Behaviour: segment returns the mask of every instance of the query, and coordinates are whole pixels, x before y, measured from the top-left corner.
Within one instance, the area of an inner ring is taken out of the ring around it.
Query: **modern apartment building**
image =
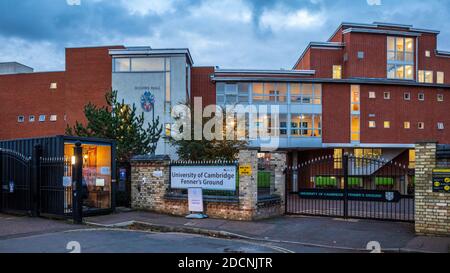
[[[160,117],[166,128],[171,125],[170,108],[176,104],[197,97],[202,97],[204,105],[212,104],[225,105],[277,105],[280,113],[278,124],[270,124],[270,131],[279,135],[279,149],[289,151],[290,160],[294,164],[322,155],[334,154],[338,156],[344,152],[381,157],[388,159],[397,159],[414,164],[412,148],[417,141],[434,140],[443,143],[450,143],[450,92],[450,52],[438,50],[438,31],[415,28],[409,25],[379,23],[367,24],[342,23],[327,42],[311,42],[291,70],[256,70],[222,69],[215,67],[195,67],[188,49],[153,49],[148,47],[130,48],[123,47],[79,48],[66,50],[66,70],[62,72],[34,73],[27,71],[16,74],[0,75],[0,106],[2,110],[0,139],[5,139],[63,134],[66,127],[78,120],[83,121],[82,108],[88,102],[104,105],[104,93],[111,88],[119,90],[119,96],[127,102],[136,104],[149,120],[153,118],[153,113]],[[174,151],[163,142],[159,144],[158,153],[173,155]],[[251,146],[260,147],[258,140],[250,142]],[[257,124],[267,117],[259,116]]]

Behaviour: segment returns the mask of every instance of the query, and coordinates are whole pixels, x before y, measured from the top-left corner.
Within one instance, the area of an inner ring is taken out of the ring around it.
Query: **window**
[[[18,116],[18,123],[23,123],[25,121],[25,117],[23,115],[19,115],[21,116]]]
[[[437,84],[444,84],[444,72],[437,72]]]
[[[419,122],[418,125],[418,129],[423,130],[425,129],[425,125],[424,122]]]
[[[165,75],[166,75],[165,80],[165,101],[167,102],[171,102],[171,74],[170,72],[166,72]]]
[[[287,95],[287,84],[283,83],[253,83],[253,100],[257,102],[274,102],[285,103]],[[309,100],[312,101],[312,95]]]
[[[333,79],[342,79],[342,66],[340,65],[333,65]]]
[[[131,58],[131,71],[136,72],[148,72],[161,71],[165,71],[165,58]]]
[[[409,92],[405,92],[404,95],[404,100],[408,100],[407,101],[411,100],[411,94]]]
[[[425,99],[425,94],[423,93],[419,93],[418,96],[418,100],[420,101],[424,101]]]
[[[51,123],[52,122],[56,122],[57,120],[57,115],[51,115],[50,118]]]
[[[46,115],[40,115],[39,118],[39,122],[45,122],[46,120]]]
[[[31,123],[35,122],[35,116],[34,115],[30,115],[29,118],[29,122]]]
[[[384,98],[385,100],[389,100],[391,97],[391,96],[390,92],[384,92]]]
[[[292,114],[291,119],[291,136],[310,137],[322,137],[322,120],[321,122],[322,117],[321,115],[301,114]],[[280,118],[283,120],[283,117]],[[282,128],[279,129],[283,130]]]
[[[414,79],[414,41],[412,38],[398,37],[387,37],[387,77],[390,79]]]
[[[391,126],[391,125],[390,121],[384,121],[384,127],[385,129],[389,129]]]
[[[411,149],[410,151],[409,149],[409,164],[408,168],[411,169],[415,169],[416,163],[416,154],[415,149]]]
[[[376,93],[372,91],[370,92],[369,93],[369,98],[371,99],[375,99],[376,97]]]
[[[438,94],[437,97],[437,101],[439,102],[443,102],[444,100],[444,95],[442,94]]]
[[[343,167],[343,161],[342,163],[343,155],[343,150],[341,149],[334,149],[334,168],[337,169],[342,169]]]
[[[54,90],[57,89],[57,83],[51,83],[50,85],[50,89]]]
[[[369,121],[369,128],[376,128],[376,122],[374,121]]]
[[[404,129],[410,129],[411,127],[411,126],[409,121],[405,121],[407,122],[404,122]]]
[[[114,71],[117,72],[129,72],[131,67],[130,58],[115,58],[114,61]]]
[[[428,50],[425,51],[425,55],[427,58],[431,57],[431,52]]]
[[[244,104],[248,104],[249,100],[249,96],[250,84],[248,83],[237,83],[239,84],[231,83],[217,83],[217,105],[229,105]],[[258,92],[263,92],[263,84],[253,84],[254,91]],[[265,99],[262,96],[261,99]],[[255,96],[255,100],[257,99]]]
[[[421,70],[419,70],[418,73],[418,79],[420,83],[433,83],[433,71]]]
[[[322,88],[321,84],[305,84],[291,83],[290,86],[290,93],[291,103],[314,104],[318,105],[322,103]]]
[[[358,51],[358,59],[364,59],[364,52],[362,51]]]
[[[171,125],[170,123],[166,123],[165,126],[165,136],[169,136],[167,137],[171,136]]]
[[[438,130],[444,130],[445,129],[444,124],[443,122],[438,122],[437,126]]]
[[[361,125],[360,112],[360,86],[358,85],[351,85],[351,133],[351,141],[354,142],[359,142],[360,140],[360,129]]]

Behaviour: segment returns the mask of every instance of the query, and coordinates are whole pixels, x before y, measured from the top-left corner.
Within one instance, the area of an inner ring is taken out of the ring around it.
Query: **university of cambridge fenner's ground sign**
[[[171,189],[178,189],[201,188],[205,190],[232,191],[236,191],[237,173],[237,166],[171,166],[170,173]]]

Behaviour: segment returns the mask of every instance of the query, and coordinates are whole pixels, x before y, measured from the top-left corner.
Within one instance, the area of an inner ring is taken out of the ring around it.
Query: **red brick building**
[[[361,154],[373,154],[391,159],[399,157],[408,158],[407,153],[418,140],[435,140],[441,143],[450,143],[450,116],[447,111],[450,107],[450,53],[439,50],[437,46],[438,31],[421,29],[408,25],[378,23],[370,24],[342,23],[327,42],[311,42],[292,70],[226,70],[213,67],[188,67],[185,80],[190,83],[190,97],[203,97],[203,105],[214,104],[224,105],[238,103],[252,105],[277,104],[280,108],[280,123],[272,127],[280,131],[280,149],[292,151],[291,156],[293,162],[325,153],[340,153],[344,150]],[[62,72],[11,74],[0,76],[0,106],[2,110],[0,134],[0,139],[6,139],[63,134],[66,127],[83,118],[82,108],[89,101],[100,105],[104,104],[104,93],[111,88],[113,60],[109,49],[121,49],[125,47],[109,47],[66,49],[66,69]]]

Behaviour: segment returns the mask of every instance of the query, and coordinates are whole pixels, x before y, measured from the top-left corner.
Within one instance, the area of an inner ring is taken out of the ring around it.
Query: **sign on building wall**
[[[171,189],[178,189],[201,188],[205,190],[211,190],[236,191],[237,166],[171,166]]]

